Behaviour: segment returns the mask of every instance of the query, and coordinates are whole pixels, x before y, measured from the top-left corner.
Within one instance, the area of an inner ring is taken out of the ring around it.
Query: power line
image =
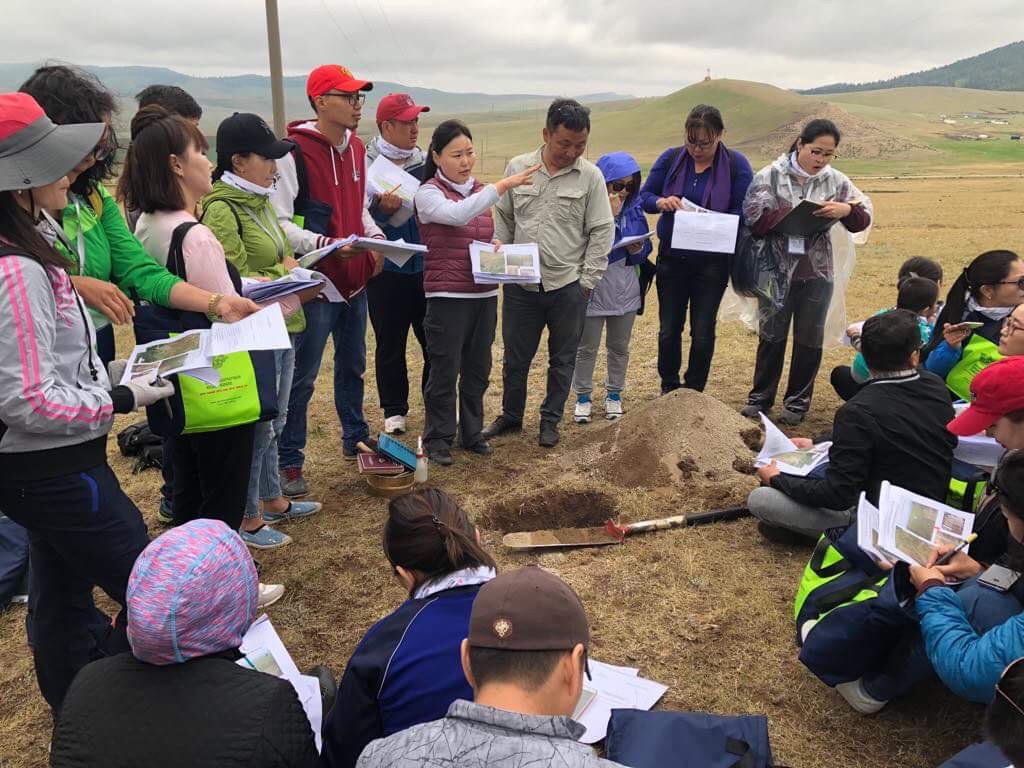
[[[396,34],[390,21],[390,19],[383,5],[382,0],[377,0],[378,6],[388,28],[393,40],[398,48],[411,75],[413,69],[410,60],[400,39]]]
[[[347,34],[341,26],[327,4],[326,0],[321,0],[322,5],[339,33],[348,45],[356,55],[356,56],[362,58],[357,46]]]

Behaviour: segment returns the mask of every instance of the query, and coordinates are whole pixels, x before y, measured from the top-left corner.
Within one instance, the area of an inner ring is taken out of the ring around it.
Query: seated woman
[[[984,252],[972,261],[952,285],[945,304],[936,321],[934,336],[922,352],[923,367],[945,379],[950,390],[961,399],[970,400],[970,380],[983,368],[1001,356],[997,348],[1002,323],[1016,305],[1024,301],[1024,261],[1015,253],[1005,249]],[[974,328],[967,323],[981,323]]]
[[[461,669],[460,644],[467,635],[472,604],[480,586],[496,576],[495,560],[480,546],[479,534],[462,509],[443,491],[427,488],[392,499],[384,531],[384,553],[398,581],[410,598],[370,629],[355,650],[339,686],[336,704],[324,723],[323,763],[332,768],[352,768],[368,743],[414,725],[443,718],[454,699],[472,699],[473,693]]]
[[[240,537],[221,521],[205,520],[191,521],[160,536],[141,553],[132,570],[127,589],[129,652],[102,659],[84,668],[69,689],[53,739],[50,766],[169,766],[315,767],[318,761],[313,732],[294,688],[285,680],[238,664],[240,645],[257,612],[258,580],[252,559]]]

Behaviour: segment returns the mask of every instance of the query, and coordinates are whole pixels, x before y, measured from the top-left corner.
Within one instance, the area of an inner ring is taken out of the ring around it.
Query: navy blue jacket
[[[460,642],[467,636],[472,605],[480,584],[449,589],[421,599],[410,599],[370,629],[355,650],[339,686],[336,702],[325,723],[323,738],[322,764],[331,768],[352,768],[369,741],[387,736],[415,725],[443,718],[452,702],[459,698],[472,701],[473,693],[463,674],[460,657]]]

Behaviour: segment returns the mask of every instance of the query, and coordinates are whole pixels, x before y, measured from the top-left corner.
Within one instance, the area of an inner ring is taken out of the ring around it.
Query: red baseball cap
[[[989,365],[975,376],[970,384],[971,396],[971,406],[946,426],[951,433],[961,436],[971,436],[983,432],[1008,413],[1024,409],[1024,356],[1011,356],[1003,359]]]
[[[346,93],[353,93],[372,90],[374,84],[369,81],[356,79],[350,70],[340,65],[332,64],[319,66],[311,71],[307,79],[306,92],[311,99],[321,95],[333,89]]]
[[[382,98],[378,105],[376,115],[376,122],[380,123],[390,120],[394,120],[406,122],[415,120],[420,113],[431,111],[429,106],[416,105],[412,97],[407,94],[397,94],[391,93]]]

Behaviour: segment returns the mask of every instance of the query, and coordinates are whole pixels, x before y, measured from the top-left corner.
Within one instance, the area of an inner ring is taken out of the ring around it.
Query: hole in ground
[[[508,533],[546,529],[574,528],[602,526],[608,518],[616,518],[618,513],[614,500],[606,494],[592,491],[574,491],[554,490],[515,499],[496,505],[482,515],[481,522],[483,527]]]

